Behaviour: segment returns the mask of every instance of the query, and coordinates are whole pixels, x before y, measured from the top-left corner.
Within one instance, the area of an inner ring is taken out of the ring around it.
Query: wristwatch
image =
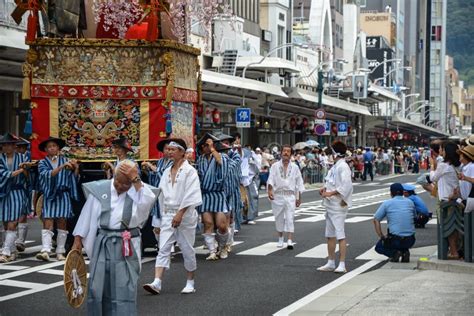
[[[134,184],[135,184],[141,181],[141,180],[140,176],[136,176],[131,182]]]

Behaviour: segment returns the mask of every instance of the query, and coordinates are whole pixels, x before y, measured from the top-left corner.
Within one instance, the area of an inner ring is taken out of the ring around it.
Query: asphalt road
[[[319,194],[314,190],[303,194],[303,203],[295,219],[295,239],[297,243],[294,250],[278,249],[273,245],[265,245],[277,240],[268,200],[264,196],[260,200],[260,215],[256,225],[245,225],[236,237],[237,244],[228,259],[215,262],[206,262],[204,251],[199,250],[196,283],[197,292],[192,295],[181,295],[180,291],[185,286],[185,275],[181,255],[177,254],[172,261],[171,269],[167,271],[163,280],[162,294],[158,296],[149,295],[140,287],[138,291],[138,306],[140,315],[208,315],[212,314],[231,315],[270,315],[337,279],[340,275],[315,271],[316,267],[326,263],[323,211]],[[33,258],[40,242],[40,223],[34,219],[31,224],[29,250],[16,262],[6,265],[0,265],[0,315],[24,315],[28,314],[43,315],[57,314],[82,315],[86,313],[85,304],[78,310],[71,309],[65,299],[62,284],[62,263],[53,262],[46,264]],[[346,263],[348,270],[353,270],[372,260],[380,260],[376,268],[385,262],[370,251],[377,240],[371,219],[380,202],[389,198],[388,186],[394,182],[414,182],[417,176],[409,175],[385,179],[381,177],[372,183],[356,184],[354,188],[354,207],[349,211],[346,233],[349,245]],[[436,244],[436,225],[430,224],[427,228],[417,230],[415,248]],[[152,282],[154,273],[154,253],[149,253],[150,257],[145,257],[139,284]],[[436,201],[423,192],[421,196],[426,202],[434,212]],[[196,248],[203,245],[203,238],[197,235]]]

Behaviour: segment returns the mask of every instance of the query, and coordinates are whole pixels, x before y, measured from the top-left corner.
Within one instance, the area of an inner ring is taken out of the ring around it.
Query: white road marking
[[[259,219],[258,219],[255,221],[262,222],[270,221],[275,221],[275,217],[273,216],[268,216],[270,217],[266,217]]]
[[[28,295],[33,294],[60,286],[61,286],[65,285],[63,281],[59,281],[51,284],[42,284],[41,288],[34,289],[30,289],[23,291],[0,297],[0,302],[9,300]]]
[[[297,220],[296,222],[316,222],[325,220],[325,216],[323,215],[316,215],[318,216],[309,217]]]
[[[197,254],[201,255],[205,255],[209,254],[209,250],[208,249],[204,249],[204,246],[199,246],[194,248],[196,253]],[[235,246],[243,243],[243,241],[234,241],[232,246],[234,247]],[[180,252],[179,252],[177,253],[182,253]]]
[[[286,248],[286,242],[282,248],[278,248],[277,246],[277,242],[270,242],[265,244],[237,253],[237,255],[247,255],[264,256]]]
[[[22,270],[30,267],[28,266],[21,266],[9,264],[3,264],[1,265],[0,266],[0,270],[8,270],[15,271]]]
[[[387,259],[387,257],[379,254],[375,251],[375,246],[373,247],[367,251],[355,258],[357,260],[374,260],[383,261]]]
[[[305,258],[327,258],[328,254],[327,248],[327,244],[324,243],[317,246],[297,255],[296,256],[296,257]]]
[[[64,272],[63,270],[51,269],[44,269],[46,270],[42,270],[38,271],[38,273],[49,274],[53,275],[64,276]]]
[[[52,268],[64,265],[64,261],[61,261],[57,262],[51,262],[46,264],[17,271],[4,274],[0,275],[0,280],[4,280],[12,278],[31,273],[46,269]]]
[[[47,284],[37,283],[21,281],[11,280],[2,280],[1,282],[0,280],[0,285],[5,286],[18,287],[22,288],[33,289],[37,290],[41,289],[46,286],[47,286]]]
[[[366,221],[372,219],[373,217],[360,216],[356,216],[354,217],[348,218],[344,221],[347,223],[356,223]]]
[[[371,260],[358,268],[343,275],[334,281],[324,286],[297,301],[290,305],[275,313],[274,315],[279,316],[289,315],[299,309],[339,286],[345,283],[360,274],[368,270],[378,264],[380,261],[375,260]],[[315,277],[318,272],[317,273],[315,269]],[[326,272],[320,272],[323,273],[328,273]]]

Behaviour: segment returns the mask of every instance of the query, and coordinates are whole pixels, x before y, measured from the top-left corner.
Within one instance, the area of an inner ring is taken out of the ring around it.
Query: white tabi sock
[[[284,241],[284,237],[279,237],[278,241],[279,243],[283,243]]]
[[[195,283],[194,280],[194,279],[192,280],[187,280],[186,285],[187,288],[194,288]]]
[[[17,237],[16,231],[11,231],[7,230],[4,244],[2,252],[3,255],[7,256],[11,256],[12,251],[15,251],[16,249],[15,245],[15,241]]]
[[[216,252],[215,241],[215,234],[203,234],[205,241],[206,244],[210,252]]]
[[[153,286],[157,288],[161,289],[161,279],[157,278],[156,277],[152,283]]]
[[[345,263],[344,261],[340,261],[337,269],[340,270],[345,270]]]
[[[335,262],[335,260],[332,260],[328,259],[328,261],[325,266],[327,267],[334,268],[336,267]]]
[[[18,226],[18,237],[15,243],[18,244],[22,244],[24,245],[26,240],[28,229],[28,224],[26,223],[19,223]]]
[[[41,252],[45,252],[49,253],[51,252],[52,244],[52,238],[54,234],[53,232],[47,229],[42,229],[42,248]]]
[[[66,240],[67,242],[68,231],[58,229],[57,240],[56,254],[63,254],[66,252],[65,248]]]

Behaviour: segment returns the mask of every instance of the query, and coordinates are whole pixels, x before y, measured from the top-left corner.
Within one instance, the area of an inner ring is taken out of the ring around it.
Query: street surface
[[[342,276],[332,273],[317,272],[315,268],[326,263],[326,245],[324,235],[324,211],[317,189],[304,193],[303,202],[295,217],[295,250],[276,248],[277,239],[269,202],[265,196],[261,195],[259,208],[260,212],[257,224],[244,226],[235,238],[236,244],[232,253],[227,260],[212,262],[205,261],[206,251],[202,249],[203,241],[202,236],[198,235],[196,241],[198,264],[196,279],[197,292],[192,295],[181,295],[180,291],[185,286],[185,273],[182,263],[182,258],[178,253],[172,261],[171,269],[165,273],[161,296],[148,295],[140,286],[154,280],[154,253],[150,252],[144,257],[138,292],[138,307],[140,315],[271,315],[316,290],[332,282]],[[64,296],[62,276],[63,262],[52,261],[48,263],[38,261],[33,257],[40,249],[40,222],[34,219],[30,224],[28,248],[16,262],[0,265],[0,315],[44,315],[53,314],[85,315],[86,303],[78,311],[69,307]],[[401,176],[387,176],[375,178],[374,182],[355,183],[352,208],[347,217],[346,231],[348,246],[346,265],[350,272],[362,266],[361,271],[380,268],[386,260],[374,252],[373,247],[377,240],[371,219],[379,204],[389,198],[389,186],[394,182],[415,182],[416,175]],[[434,218],[425,229],[417,229],[415,248],[436,244],[436,223]],[[435,211],[436,201],[425,193],[420,193],[431,211]],[[423,192],[418,186],[418,192]]]

